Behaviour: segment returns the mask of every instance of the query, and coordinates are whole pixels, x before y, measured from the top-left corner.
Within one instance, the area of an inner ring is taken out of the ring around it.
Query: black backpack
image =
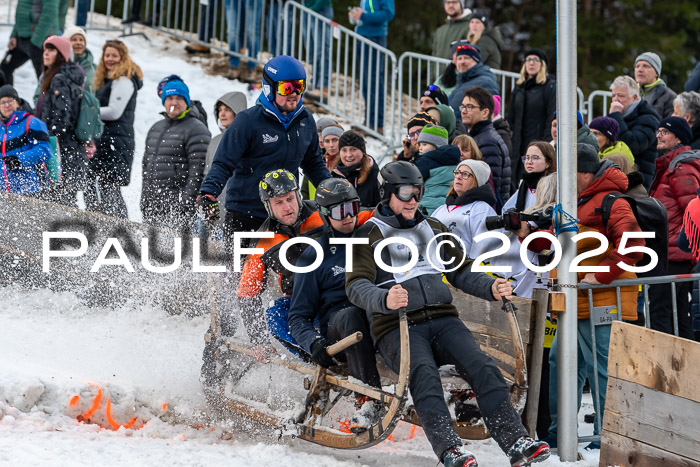
[[[646,246],[656,252],[658,256],[658,263],[652,270],[637,275],[641,277],[659,276],[667,274],[668,248],[669,242],[667,210],[661,202],[654,197],[640,198],[633,198],[619,192],[611,192],[604,197],[600,208],[603,224],[606,228],[614,201],[620,198],[625,199],[629,204],[642,232],[655,232],[655,237],[645,239]],[[636,266],[644,266],[650,262],[650,258],[646,253]]]

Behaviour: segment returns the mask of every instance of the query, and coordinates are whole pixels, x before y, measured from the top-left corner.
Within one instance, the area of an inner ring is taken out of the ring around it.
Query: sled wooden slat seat
[[[536,378],[538,384],[541,375],[542,363],[542,348],[544,336],[544,322],[547,304],[541,305],[535,300],[518,297],[513,297],[513,303],[517,309],[515,319],[523,346],[518,350],[518,343],[514,344],[513,329],[507,313],[502,308],[502,302],[482,300],[452,288],[453,304],[458,308],[461,320],[467,325],[484,352],[491,356],[503,374],[511,389],[511,399],[517,410],[522,413],[528,431],[534,434],[537,408],[537,397],[526,406],[529,380]],[[490,437],[483,424],[471,425],[455,424],[455,430],[463,439],[484,439]],[[442,383],[446,391],[464,389],[469,389],[467,383],[453,370],[446,374],[443,370]],[[396,377],[380,360],[379,368],[381,377],[392,379]],[[410,423],[421,424],[414,412],[411,411],[403,418]],[[547,302],[547,290],[537,294],[543,301]],[[516,369],[519,364],[525,369],[522,375],[516,375]],[[536,325],[539,319],[543,325]],[[539,394],[539,383],[536,390]]]

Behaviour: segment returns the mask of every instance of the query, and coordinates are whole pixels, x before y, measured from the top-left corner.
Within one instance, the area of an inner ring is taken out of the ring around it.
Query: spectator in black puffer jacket
[[[468,130],[470,136],[474,139],[482,154],[482,160],[490,165],[496,190],[497,201],[504,202],[510,197],[511,164],[508,150],[503,140],[494,128],[492,120],[494,109],[494,101],[492,95],[482,87],[474,87],[466,91],[460,107],[462,120]]]
[[[175,80],[166,83],[162,90],[162,102],[165,108],[164,119],[154,124],[149,131],[146,141],[146,149],[143,161],[143,185],[140,204],[145,223],[164,224],[179,229],[186,228],[195,214],[195,202],[203,177],[207,149],[212,135],[196,114],[197,110],[190,107],[189,90],[184,82]]]
[[[524,168],[521,158],[525,153],[530,142],[538,140],[548,141],[553,117],[556,107],[556,84],[554,78],[548,75],[548,57],[541,49],[532,49],[525,52],[525,58],[520,73],[520,77],[517,81],[512,93],[507,118],[513,133],[511,158],[513,191],[517,187],[524,174]]]
[[[131,59],[126,45],[118,40],[108,40],[103,47],[103,54],[96,71],[95,83],[96,95],[100,102],[100,116],[104,123],[103,134],[96,143],[96,151],[90,162],[90,184],[86,191],[86,205],[89,210],[128,219],[126,204],[121,193],[121,187],[129,185],[135,147],[134,134],[134,121],[137,93],[142,86],[142,70]]]
[[[56,137],[61,152],[62,181],[50,190],[46,190],[47,199],[70,206],[77,206],[77,192],[85,189],[87,172],[87,159],[84,145],[77,138],[75,134],[80,108],[80,102],[85,76],[83,69],[76,63],[70,61],[71,53],[70,41],[64,37],[50,36],[44,43],[43,61],[44,67],[35,98],[36,115],[45,122],[50,136]]]

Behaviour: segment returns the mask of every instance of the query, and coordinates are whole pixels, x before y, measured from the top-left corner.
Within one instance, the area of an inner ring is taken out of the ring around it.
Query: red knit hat
[[[70,62],[71,60],[72,50],[69,38],[53,35],[47,38],[44,43],[44,49],[49,44],[53,46],[63,57],[66,62]]]

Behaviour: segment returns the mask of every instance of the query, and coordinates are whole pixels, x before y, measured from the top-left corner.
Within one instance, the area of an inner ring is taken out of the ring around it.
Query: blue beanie
[[[183,81],[177,80],[172,80],[164,84],[162,91],[161,97],[163,105],[168,96],[174,96],[172,95],[181,96],[185,100],[188,108],[190,107],[190,101],[189,90],[187,86]]]

